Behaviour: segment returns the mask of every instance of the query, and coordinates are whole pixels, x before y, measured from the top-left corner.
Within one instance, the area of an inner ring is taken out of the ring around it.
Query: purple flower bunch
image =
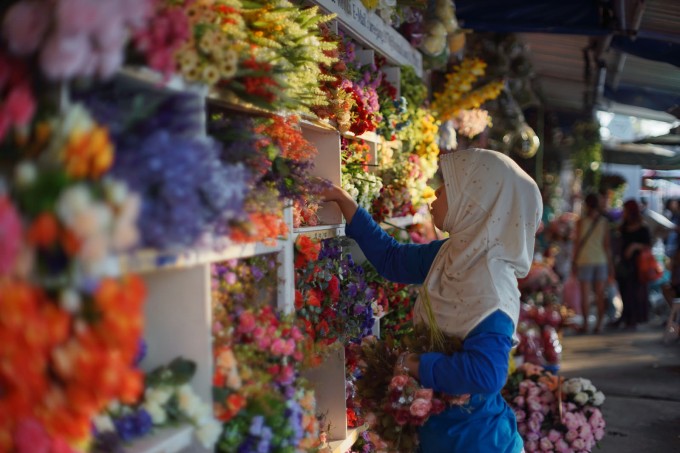
[[[138,225],[142,236],[142,245],[160,248],[193,245],[204,233],[228,234],[230,224],[245,217],[243,206],[251,176],[249,172],[241,163],[222,160],[222,149],[217,142],[202,136],[204,112],[200,101],[195,95],[144,90],[121,83],[112,83],[93,90],[78,93],[77,98],[87,106],[95,118],[108,127],[116,147],[116,157],[111,173],[125,182],[142,197],[142,207]]]
[[[214,296],[215,310],[218,304],[222,309],[231,310],[238,308],[253,307],[253,301],[260,301],[267,304],[273,297],[277,284],[277,269],[276,256],[272,254],[240,260],[235,259],[211,264],[211,280]]]
[[[247,190],[248,173],[242,164],[224,164],[219,158],[220,150],[216,142],[203,138],[191,138],[176,135],[168,131],[159,130],[146,137],[136,149],[119,149],[112,173],[121,179],[142,196],[143,202],[139,225],[144,245],[161,248],[192,245],[204,233],[214,231],[224,233],[230,221],[238,219],[243,215],[243,203]]]

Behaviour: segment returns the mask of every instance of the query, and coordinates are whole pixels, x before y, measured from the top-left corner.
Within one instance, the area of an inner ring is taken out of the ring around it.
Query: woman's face
[[[448,202],[445,187],[444,185],[441,185],[435,192],[436,199],[431,203],[430,210],[433,220],[434,224],[438,229],[443,230],[444,221],[448,211]]]

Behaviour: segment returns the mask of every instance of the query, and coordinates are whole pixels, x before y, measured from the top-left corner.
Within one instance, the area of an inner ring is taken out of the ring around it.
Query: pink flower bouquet
[[[511,374],[503,391],[504,397],[516,414],[518,430],[524,441],[525,452],[551,451],[580,453],[592,451],[599,440],[604,437],[605,421],[598,406],[604,401],[604,395],[600,392],[586,379],[575,378],[565,381],[539,366],[531,364],[524,364]]]
[[[402,426],[407,424],[417,426],[421,426],[426,422],[430,415],[435,415],[441,413],[446,407],[444,401],[434,397],[433,389],[428,389],[422,388],[418,382],[412,377],[405,375],[397,375],[392,378],[389,386],[387,395],[388,399],[384,406],[385,412],[393,416],[397,425]]]

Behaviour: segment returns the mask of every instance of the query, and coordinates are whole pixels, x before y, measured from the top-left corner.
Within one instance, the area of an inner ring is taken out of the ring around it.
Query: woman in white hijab
[[[500,394],[507,377],[509,355],[514,342],[520,303],[516,280],[528,274],[533,255],[535,233],[542,214],[542,200],[535,182],[509,157],[490,150],[468,149],[441,157],[444,185],[436,190],[437,199],[432,203],[431,212],[435,226],[449,233],[449,239],[422,245],[397,243],[378,226],[342,189],[335,187],[325,194],[326,200],[337,202],[347,222],[346,234],[357,242],[368,259],[385,278],[404,283],[422,283],[429,300],[429,309],[420,297],[414,309],[414,322],[435,323],[443,333],[463,339],[462,350],[450,356],[438,353],[408,354],[400,358],[397,371],[413,375],[425,387],[451,395],[471,395],[465,406],[453,406],[437,416],[432,416],[419,432],[420,450],[427,453],[474,452],[516,453],[522,450],[523,442],[517,431],[516,417]]]

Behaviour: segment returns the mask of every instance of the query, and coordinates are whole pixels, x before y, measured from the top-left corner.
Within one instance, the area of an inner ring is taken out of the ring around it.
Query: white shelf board
[[[331,123],[323,120],[302,116],[300,121],[300,125],[302,129],[308,129],[315,130],[321,132],[327,132],[337,134],[339,134],[339,132],[335,126]]]
[[[343,137],[350,139],[361,139],[371,143],[381,143],[382,139],[375,131],[369,131],[364,133],[360,135],[356,135],[349,131],[342,134]]]
[[[124,447],[127,453],[177,453],[189,447],[192,443],[192,435],[194,428],[190,425],[182,425],[178,427],[158,429],[152,435],[141,438]]]
[[[277,239],[273,245],[267,245],[260,242],[248,243],[235,243],[225,241],[210,249],[186,249],[171,251],[163,251],[151,249],[144,249],[119,256],[119,267],[121,273],[142,273],[165,269],[174,269],[183,268],[232,259],[239,259],[272,253],[279,253],[283,248],[283,241]]]
[[[320,240],[344,236],[345,234],[345,224],[336,224],[334,225],[323,225],[307,227],[302,227],[294,229],[294,235],[295,239],[299,235],[305,235],[313,239]]]
[[[118,74],[123,77],[147,84],[158,89],[169,89],[179,91],[191,92],[205,96],[208,92],[208,86],[201,84],[189,83],[184,80],[180,75],[176,74],[167,77],[159,72],[147,67],[125,66],[119,70]]]
[[[394,228],[402,228],[423,222],[426,218],[423,214],[419,213],[415,213],[417,214],[406,216],[389,218],[381,223],[381,227],[385,229]]]
[[[339,22],[353,37],[386,57],[394,63],[400,65],[407,65],[413,67],[418,76],[423,77],[422,56],[419,51],[412,47],[408,41],[392,27],[384,22],[375,12],[367,10],[360,0],[311,0],[329,12],[336,14]]]
[[[332,453],[345,453],[351,449],[351,448],[358,439],[359,435],[369,427],[366,425],[362,425],[361,427],[349,429],[347,431],[347,437],[342,440],[328,442]]]

